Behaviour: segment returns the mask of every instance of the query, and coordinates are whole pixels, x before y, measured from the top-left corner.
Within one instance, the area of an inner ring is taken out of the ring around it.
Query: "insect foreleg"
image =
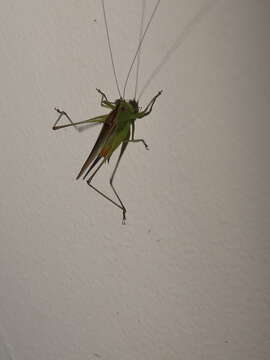
[[[152,110],[154,104],[157,98],[161,95],[162,91],[159,91],[149,103],[146,107],[142,112],[139,112],[138,117],[139,118],[145,117],[146,116],[150,114]]]
[[[110,101],[108,99],[104,92],[103,93],[100,89],[96,88],[97,91],[102,97],[101,101],[103,101],[104,98],[108,103]]]
[[[100,92],[101,96],[101,101],[100,105],[103,107],[110,108],[110,109],[114,109],[115,107],[114,103],[110,102],[105,94],[106,93],[103,93],[100,89],[96,89],[99,94]]]

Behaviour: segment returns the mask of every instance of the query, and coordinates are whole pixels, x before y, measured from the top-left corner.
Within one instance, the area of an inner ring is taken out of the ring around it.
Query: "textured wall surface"
[[[79,132],[71,128],[53,132],[51,128],[56,116],[54,106],[64,108],[76,122],[102,113],[95,87],[102,88],[112,99],[117,97],[107,46],[100,0],[12,0],[0,2],[0,87],[1,144],[0,231],[0,353],[4,360],[78,360],[93,359],[116,360],[266,360],[270,359],[269,228],[270,200],[269,188],[270,80],[270,4],[268,0],[163,0],[143,46],[139,89],[143,87],[155,69],[155,75],[141,98],[142,107],[160,89],[164,90],[151,115],[137,122],[137,136],[145,138],[151,149],[147,152],[141,144],[130,144],[117,174],[116,184],[128,208],[126,227],[121,225],[121,213],[91,190],[86,183],[74,180],[100,129],[93,127]],[[115,61],[121,88],[137,43],[141,10],[141,1],[106,0]],[[96,177],[95,183],[109,193],[108,180],[113,168],[115,156]],[[150,14],[155,2],[148,0],[146,16]],[[128,91],[128,96],[133,96],[133,76]]]

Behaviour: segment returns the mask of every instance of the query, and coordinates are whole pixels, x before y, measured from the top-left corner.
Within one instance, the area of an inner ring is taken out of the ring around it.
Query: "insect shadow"
[[[179,47],[184,43],[198,24],[202,22],[203,19],[218,2],[217,0],[210,0],[204,5],[200,9],[190,21],[186,25],[176,40],[166,53],[159,63],[152,72],[146,81],[141,90],[138,97],[139,100],[153,80],[159,73]]]
[[[89,124],[76,126],[75,129],[79,132],[83,132],[94,127],[96,127],[100,124],[95,123],[97,124]]]

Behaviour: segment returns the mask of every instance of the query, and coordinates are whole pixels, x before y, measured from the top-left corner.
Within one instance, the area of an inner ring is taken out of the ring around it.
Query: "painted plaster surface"
[[[201,0],[163,0],[143,46],[139,89],[143,88],[154,70],[156,74],[141,97],[142,107],[159,89],[164,90],[150,116],[137,122],[136,133],[147,141],[151,150],[146,152],[142,144],[130,144],[121,164],[115,182],[128,208],[126,227],[121,225],[121,213],[90,190],[86,183],[74,180],[100,130],[96,126],[79,132],[71,128],[52,132],[51,127],[56,118],[55,106],[67,110],[75,122],[103,113],[95,88],[100,88],[112,99],[117,97],[106,41],[100,1],[78,0],[12,0],[0,2],[0,119],[1,123],[0,232],[0,360],[84,360],[89,359],[121,360],[266,360],[270,359],[269,265],[270,251],[269,222],[270,206],[269,199],[270,69],[270,1],[242,0],[211,1]],[[122,86],[137,44],[141,9],[141,1],[106,0],[108,17],[117,73]],[[104,191],[110,192],[108,182],[116,156],[97,176],[95,181]],[[134,89],[133,76],[126,94],[132,98]],[[146,18],[155,4],[147,0]]]

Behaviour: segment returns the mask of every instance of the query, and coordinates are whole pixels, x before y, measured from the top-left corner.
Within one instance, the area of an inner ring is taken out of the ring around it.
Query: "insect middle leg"
[[[140,142],[141,142],[143,143],[147,151],[148,149],[149,151],[149,148],[147,144],[144,139],[131,139],[124,142],[130,143],[129,142],[135,143]]]
[[[131,139],[129,139],[123,142],[129,143],[128,142],[138,143],[136,142],[142,142],[147,150],[149,150],[149,148],[147,144],[144,139],[136,139],[134,138],[135,130],[135,124],[133,121],[131,125],[132,129],[132,132]]]
[[[157,98],[161,95],[162,91],[159,91],[153,98],[145,108],[143,111],[139,112],[138,117],[139,118],[141,118],[146,116],[150,114],[152,110],[154,104]]]

